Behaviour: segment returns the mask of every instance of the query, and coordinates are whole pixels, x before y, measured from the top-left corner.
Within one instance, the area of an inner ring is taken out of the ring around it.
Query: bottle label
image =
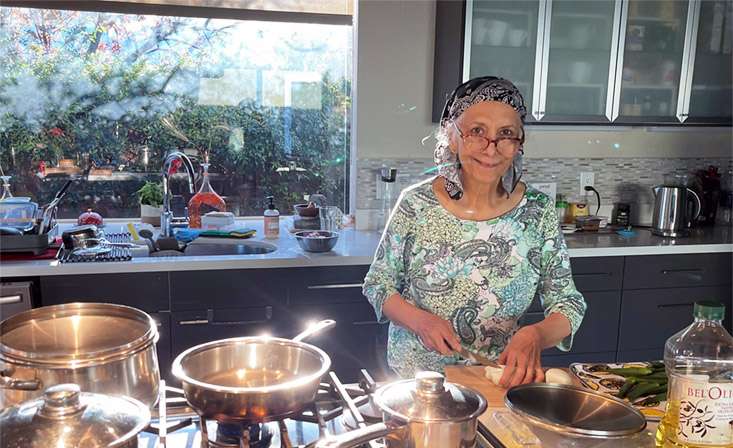
[[[679,410],[679,423],[677,429],[677,437],[679,441],[703,446],[710,445],[718,446],[733,443],[733,382],[709,382],[706,376],[694,375],[687,376],[676,376],[670,396],[671,400],[680,403]]]

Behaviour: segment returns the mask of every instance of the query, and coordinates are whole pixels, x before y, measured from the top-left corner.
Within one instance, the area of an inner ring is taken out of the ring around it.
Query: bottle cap
[[[273,210],[275,209],[274,201],[274,197],[273,196],[269,196],[267,197],[268,203],[268,209]]]
[[[380,171],[380,176],[382,181],[384,182],[391,183],[395,182],[397,170],[395,168],[391,168],[383,167]]]
[[[693,312],[694,317],[699,319],[714,320],[723,320],[725,315],[725,307],[722,303],[710,301],[698,301],[700,302],[695,302]]]

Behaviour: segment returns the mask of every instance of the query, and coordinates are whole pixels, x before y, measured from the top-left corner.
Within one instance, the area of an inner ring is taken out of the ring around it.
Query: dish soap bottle
[[[669,381],[666,412],[658,427],[656,435],[656,447],[705,448],[720,448],[733,446],[733,338],[721,324],[725,314],[725,305],[714,302],[696,302],[693,309],[694,319],[693,323],[668,339],[665,345],[665,364]]]
[[[265,238],[271,239],[275,239],[279,237],[279,211],[275,208],[273,196],[267,196],[268,204],[267,208],[264,212],[264,228]]]
[[[213,189],[210,184],[208,170],[210,163],[203,163],[203,179],[201,187],[197,193],[191,198],[188,205],[189,213],[189,228],[201,228],[201,217],[207,213],[213,211],[226,212],[226,203]]]

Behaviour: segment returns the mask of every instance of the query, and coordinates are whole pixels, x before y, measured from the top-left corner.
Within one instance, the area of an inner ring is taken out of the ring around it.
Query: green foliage
[[[154,182],[146,181],[144,184],[136,193],[138,197],[140,204],[155,207],[160,207],[163,203],[163,192],[162,185],[158,182]]]

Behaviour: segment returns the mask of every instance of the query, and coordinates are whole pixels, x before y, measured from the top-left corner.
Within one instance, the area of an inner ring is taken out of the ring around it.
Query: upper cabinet
[[[546,0],[524,1],[472,0],[461,2],[439,0],[437,4],[433,120],[438,121],[445,98],[456,85],[475,76],[494,75],[512,80],[522,92],[527,103],[528,121],[540,124],[572,123],[603,124],[731,124],[731,81],[733,25],[733,3],[726,0]]]

